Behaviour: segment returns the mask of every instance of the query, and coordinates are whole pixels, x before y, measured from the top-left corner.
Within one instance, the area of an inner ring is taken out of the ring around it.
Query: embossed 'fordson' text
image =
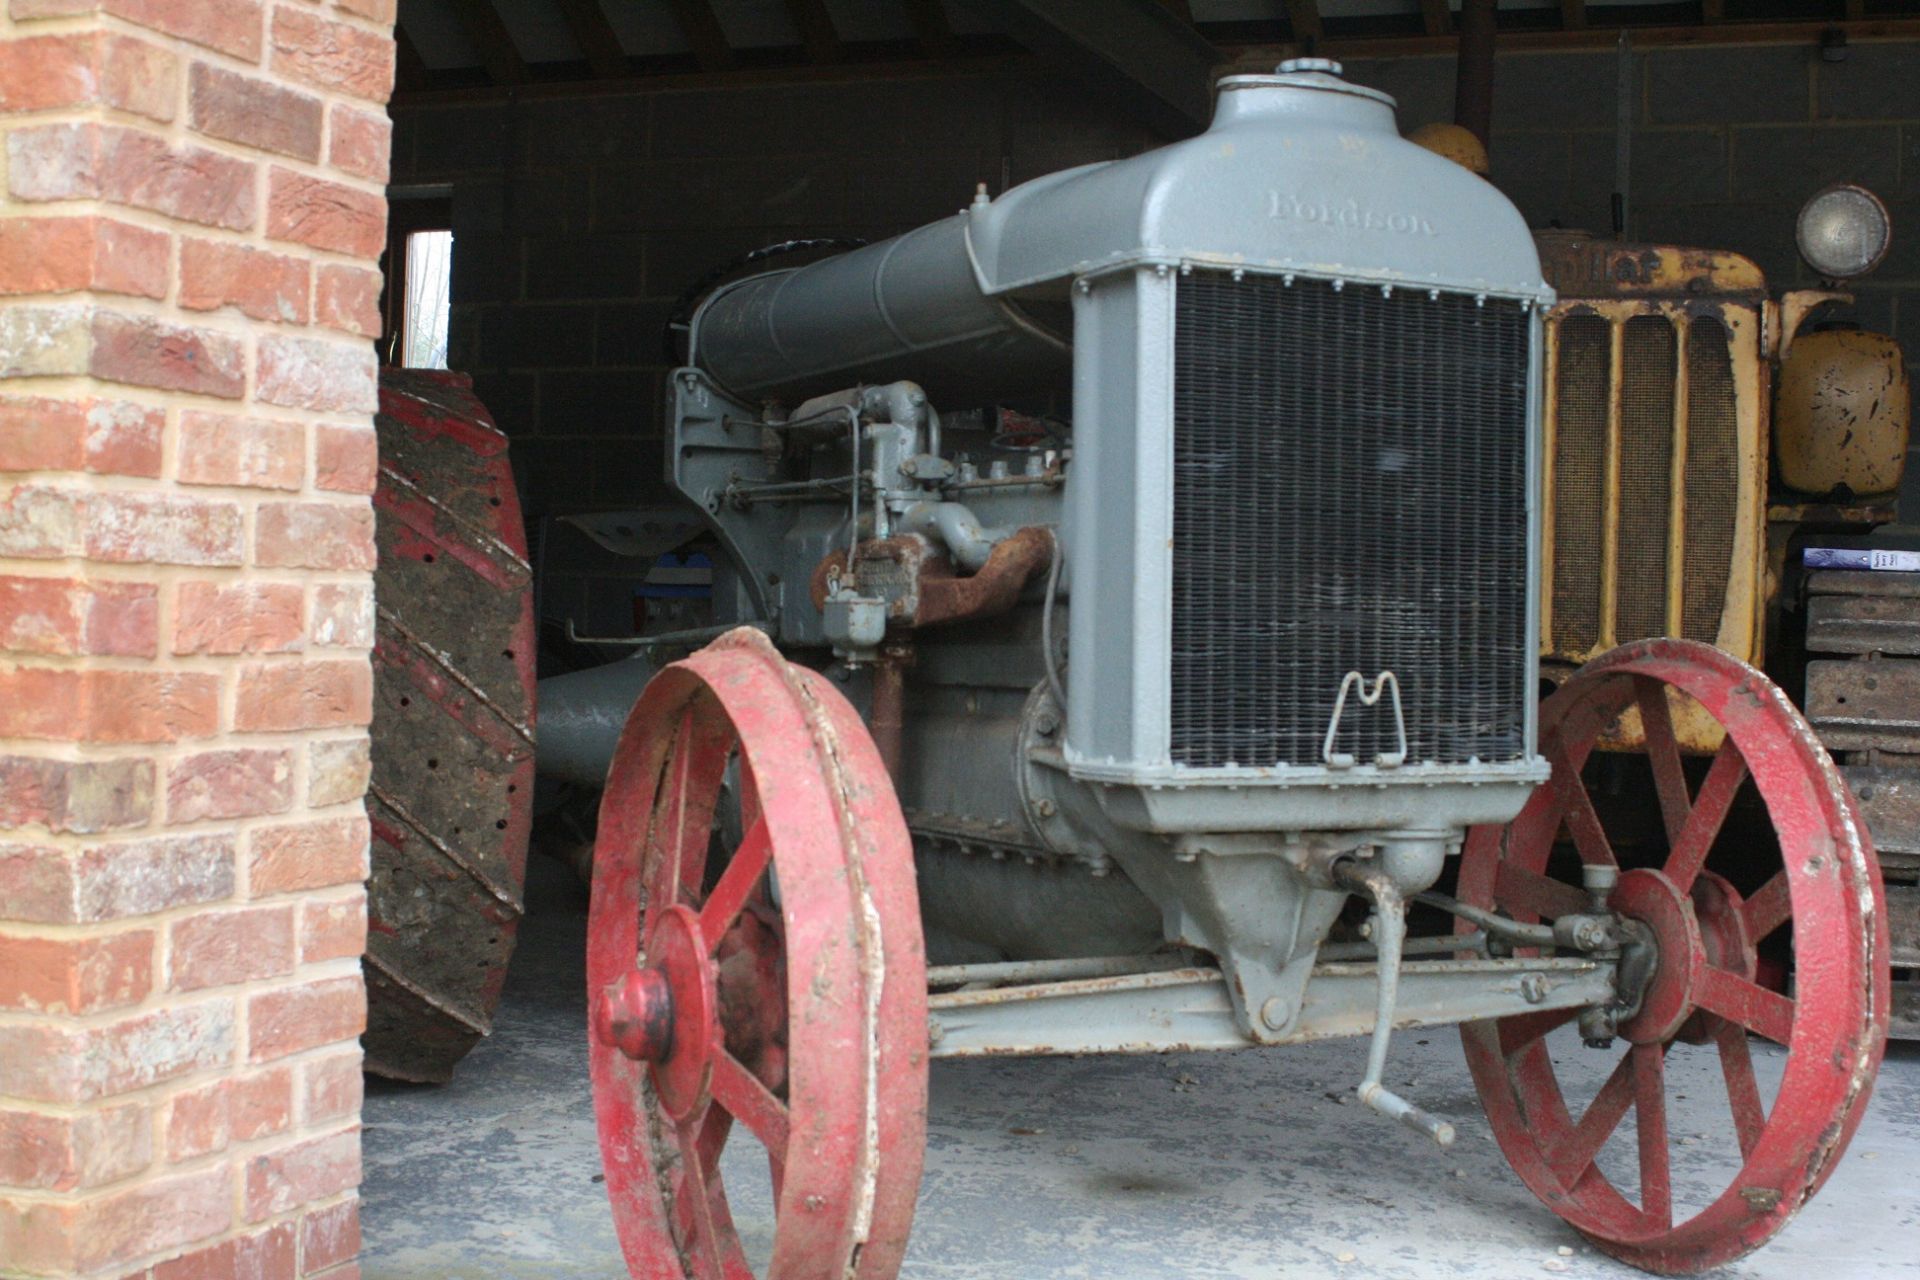
[[[1303,199],[1291,193],[1273,190],[1268,193],[1268,217],[1365,230],[1373,230],[1402,234],[1433,236],[1439,233],[1427,218],[1415,213],[1400,212],[1386,213],[1359,205],[1355,200],[1338,201]]]

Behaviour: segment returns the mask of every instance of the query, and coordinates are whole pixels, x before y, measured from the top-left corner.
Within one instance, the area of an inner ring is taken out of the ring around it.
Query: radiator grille
[[[1557,651],[1583,651],[1592,645],[1600,627],[1601,575],[1600,529],[1603,518],[1606,470],[1607,392],[1610,374],[1610,327],[1604,319],[1591,315],[1569,317],[1559,323],[1555,379],[1558,413],[1552,462],[1554,550],[1555,558],[1552,591],[1553,645]]]
[[[1686,483],[1686,548],[1683,560],[1683,636],[1713,644],[1717,640],[1732,568],[1737,510],[1738,434],[1734,381],[1727,330],[1718,322],[1704,317],[1691,322],[1688,345],[1689,390]]]
[[[1616,322],[1588,313],[1549,319],[1555,327],[1551,525],[1554,531],[1548,651],[1577,660],[1610,643],[1676,633],[1668,618],[1669,581],[1677,566],[1682,600],[1679,635],[1712,643],[1718,636],[1732,569],[1738,493],[1738,424],[1729,330],[1711,317],[1690,319],[1684,342],[1672,316],[1648,311]],[[1612,344],[1620,342],[1618,486],[1620,510],[1613,636],[1601,634]],[[1682,563],[1670,566],[1668,554],[1674,504],[1674,425],[1678,380],[1684,376],[1688,390],[1683,493],[1686,507]]]
[[[1178,284],[1175,345],[1171,757],[1192,767],[1318,765],[1334,700],[1346,672],[1394,670],[1400,683],[1412,762],[1512,761],[1523,757],[1528,688],[1526,403],[1529,319],[1518,304],[1365,288],[1195,272]],[[1398,745],[1385,702],[1375,709],[1349,707],[1337,748],[1365,761]]]

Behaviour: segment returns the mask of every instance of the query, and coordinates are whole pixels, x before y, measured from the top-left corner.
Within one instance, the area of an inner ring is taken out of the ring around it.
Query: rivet
[[[1261,1007],[1260,1016],[1263,1024],[1273,1031],[1278,1031],[1286,1026],[1290,1012],[1290,1005],[1284,998],[1276,996],[1266,1000]]]

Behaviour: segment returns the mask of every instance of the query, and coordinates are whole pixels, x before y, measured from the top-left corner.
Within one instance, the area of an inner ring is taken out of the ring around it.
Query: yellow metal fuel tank
[[[1814,496],[1883,494],[1899,487],[1908,446],[1911,406],[1909,379],[1901,348],[1888,336],[1856,329],[1834,328],[1805,333],[1793,339],[1779,372],[1775,397],[1774,436],[1781,480],[1792,489]]]

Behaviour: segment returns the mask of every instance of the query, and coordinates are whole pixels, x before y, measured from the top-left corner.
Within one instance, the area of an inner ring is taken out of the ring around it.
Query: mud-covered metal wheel
[[[1542,705],[1540,742],[1554,775],[1510,825],[1472,831],[1460,870],[1460,899],[1528,922],[1585,909],[1581,866],[1623,864],[1609,905],[1652,929],[1659,960],[1637,1012],[1620,1024],[1610,1072],[1581,1071],[1583,1047],[1567,1025],[1575,1011],[1521,1016],[1463,1026],[1468,1061],[1497,1141],[1529,1188],[1605,1252],[1663,1275],[1699,1272],[1742,1256],[1775,1235],[1824,1182],[1861,1119],[1884,1047],[1888,1017],[1888,936],[1878,870],[1842,779],[1804,719],[1764,675],[1711,646],[1665,639],[1631,643],[1588,664]],[[1615,848],[1598,795],[1583,778],[1597,741],[1632,713],[1644,724],[1645,762],[1666,839],[1653,850]],[[1669,1130],[1666,1096],[1682,1069],[1724,1088],[1728,1133],[1682,1135]],[[1673,737],[1672,716],[1680,699],[1691,699],[1725,729],[1725,741],[1703,774],[1689,769]],[[1736,799],[1751,784],[1776,840],[1720,839]],[[1789,957],[1796,984],[1785,994],[1763,979],[1763,950],[1778,974]],[[1693,1053],[1717,1058],[1717,1069],[1695,1068]],[[1751,1036],[1780,1047],[1757,1051]]]
[[[377,426],[380,464],[374,501],[378,550],[371,783],[366,801],[373,831],[369,896],[367,1070],[380,1075],[417,1082],[445,1082],[457,1062],[490,1030],[521,915],[534,774],[534,633],[531,574],[504,434],[497,430],[463,374],[389,368],[382,372]]]
[[[765,1150],[773,1201],[768,1280],[890,1280],[898,1271],[910,1229],[924,1146],[928,1039],[924,957],[909,835],[885,769],[865,727],[845,699],[819,674],[785,662],[759,631],[737,630],[653,678],[628,718],[611,768],[599,823],[589,924],[590,1061],[601,1151],[618,1234],[632,1275],[650,1280],[748,1280],[754,1273],[720,1172],[723,1147],[741,1130]],[[743,836],[728,850],[714,815],[730,762],[736,762]]]

